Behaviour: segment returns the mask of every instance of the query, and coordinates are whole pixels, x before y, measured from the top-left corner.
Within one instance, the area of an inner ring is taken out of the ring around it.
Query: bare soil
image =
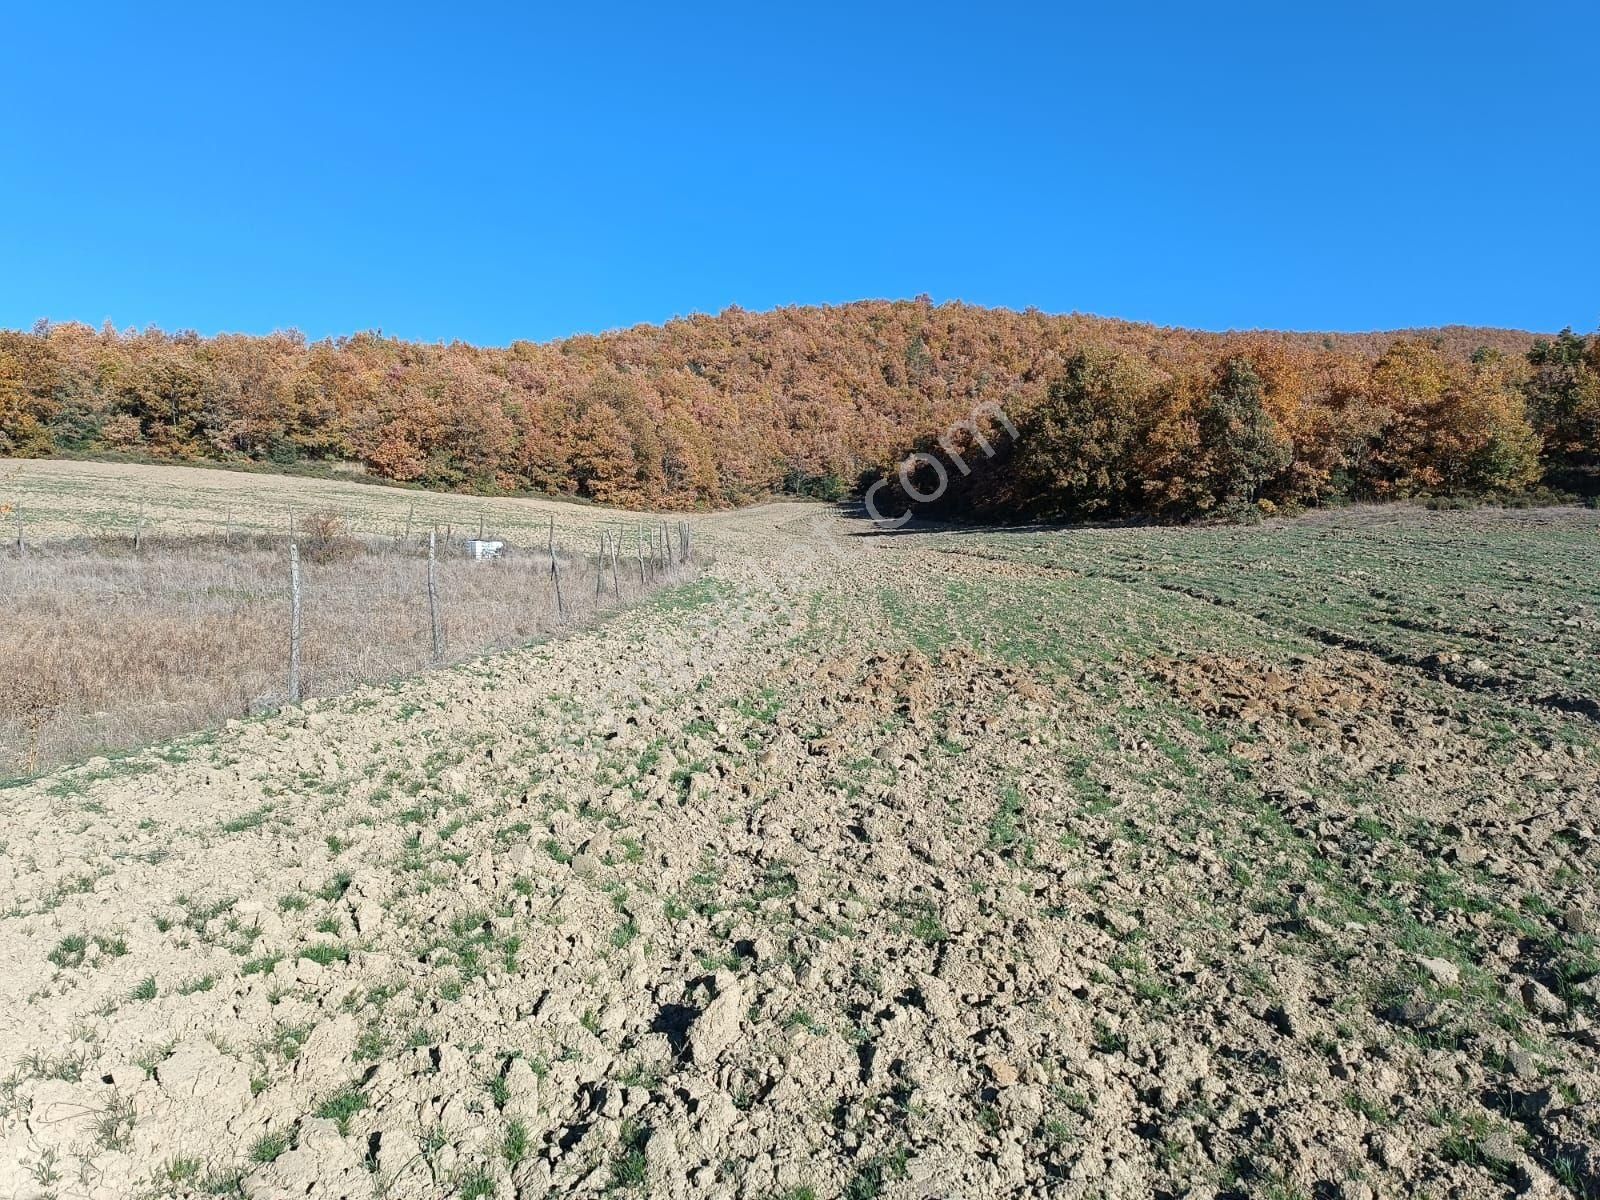
[[[270,715],[0,790],[0,1195],[881,1197],[1110,1196],[1594,1196],[1600,1189],[1599,724],[1572,702],[1593,696],[1600,623],[1600,522],[1593,513],[1353,513],[1249,529],[928,533],[885,537],[822,506],[775,505],[701,520],[718,553],[703,574],[564,638]]]

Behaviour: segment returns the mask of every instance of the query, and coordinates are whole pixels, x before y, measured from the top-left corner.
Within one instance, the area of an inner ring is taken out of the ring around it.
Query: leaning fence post
[[[614,594],[619,602],[621,596],[617,562],[621,539],[620,531],[615,535],[609,535],[610,543],[610,563],[613,582],[613,588]]]
[[[288,694],[289,703],[298,704],[301,698],[301,577],[298,545],[292,541],[289,548],[291,609]]]
[[[604,577],[607,534],[602,530],[600,534],[600,540],[596,563],[597,584],[596,589],[596,598],[604,594]]]
[[[443,633],[439,613],[436,574],[436,549],[437,529],[430,531],[427,570],[427,586],[430,614],[433,659],[438,662],[443,656]]]
[[[554,532],[554,520],[552,515],[550,519],[549,536],[550,567],[555,593],[559,620],[564,622],[566,618],[565,607],[561,589],[559,567],[555,549]]]

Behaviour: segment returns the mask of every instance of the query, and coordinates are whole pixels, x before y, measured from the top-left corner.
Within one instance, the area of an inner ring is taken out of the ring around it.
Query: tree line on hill
[[[1073,352],[1048,384],[999,418],[994,414],[916,444],[912,467],[879,474],[890,490],[874,507],[919,505],[938,513],[1002,520],[1220,516],[1237,519],[1333,502],[1418,497],[1512,497],[1532,489],[1593,495],[1600,483],[1600,335],[1580,337],[1567,330],[1553,338],[1535,338],[1521,354],[1482,344],[1464,357],[1435,337],[1397,337],[1372,359],[1340,355],[1282,339],[1237,338],[1211,356],[1163,367],[1146,355],[1094,346]]]
[[[1436,493],[1498,493],[1592,478],[1600,444],[1600,335],[1541,338],[1510,331],[1455,327],[1390,335],[1211,334],[1088,317],[933,304],[924,299],[699,316],[609,333],[498,348],[408,342],[375,333],[311,342],[297,334],[200,336],[40,322],[30,331],[0,331],[0,455],[128,454],[176,460],[353,465],[380,479],[479,493],[533,491],[638,507],[718,507],[785,492],[836,498],[894,469],[911,450],[947,457],[953,480],[942,506],[992,518],[1176,515]],[[937,439],[973,412],[1001,410],[1018,431],[962,475]]]

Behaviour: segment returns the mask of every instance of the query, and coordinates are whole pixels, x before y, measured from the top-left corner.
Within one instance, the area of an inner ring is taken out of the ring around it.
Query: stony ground
[[[117,761],[98,760],[0,793],[0,1196],[701,1197],[1600,1196],[1600,834],[1595,652],[1600,646],[1600,520],[1592,513],[1356,512],[1253,529],[929,534],[885,537],[822,508],[775,506],[704,521],[718,556],[699,578],[565,639],[242,724]]]

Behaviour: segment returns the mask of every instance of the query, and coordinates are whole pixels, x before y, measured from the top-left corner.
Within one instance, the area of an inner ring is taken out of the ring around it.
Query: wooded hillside
[[[1000,405],[1020,433],[960,494],[963,504],[997,515],[1202,511],[1237,502],[1309,503],[1335,494],[1387,496],[1434,490],[1521,489],[1550,471],[1592,465],[1600,422],[1600,336],[1539,342],[1529,333],[1453,327],[1397,335],[1207,334],[1074,315],[1058,316],[916,300],[700,316],[605,334],[499,348],[410,343],[372,333],[310,343],[297,334],[200,336],[42,324],[27,332],[0,332],[0,455],[126,452],[181,459],[359,463],[371,475],[438,488],[483,491],[533,490],[621,505],[727,506],[781,491],[838,496],[984,405]]]

